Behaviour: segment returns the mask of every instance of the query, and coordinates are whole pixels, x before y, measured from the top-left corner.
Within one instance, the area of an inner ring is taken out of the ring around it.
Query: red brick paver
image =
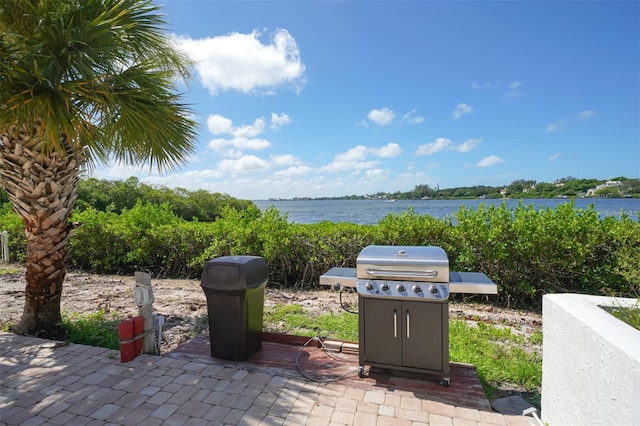
[[[533,418],[520,416],[505,416],[486,409],[442,402],[442,390],[428,384],[415,389],[401,385],[409,379],[396,380],[392,378],[362,379],[352,377],[332,383],[312,382],[291,370],[265,365],[219,361],[211,358],[154,356],[143,355],[126,364],[120,363],[118,351],[72,344],[60,347],[51,341],[0,332],[0,425],[53,424],[69,426],[77,424],[154,425],[171,424],[306,425],[429,425],[476,426],[480,425],[537,426]]]

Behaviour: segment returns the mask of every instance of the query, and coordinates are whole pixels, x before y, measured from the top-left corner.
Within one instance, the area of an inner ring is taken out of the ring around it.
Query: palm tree
[[[69,219],[73,209],[80,177],[97,165],[115,161],[130,165],[147,164],[160,170],[172,169],[185,161],[192,152],[196,126],[189,109],[174,90],[175,81],[188,76],[188,61],[172,44],[164,29],[167,24],[158,7],[149,0],[0,0],[0,184],[6,191],[14,209],[24,223],[27,243],[25,304],[21,321],[13,327],[15,332],[49,337],[61,337],[60,299],[66,270],[67,246],[71,225]]]

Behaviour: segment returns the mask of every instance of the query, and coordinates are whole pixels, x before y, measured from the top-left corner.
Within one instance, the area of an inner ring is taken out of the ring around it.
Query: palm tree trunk
[[[53,338],[63,337],[60,306],[63,282],[66,272],[67,246],[70,228],[69,220],[77,194],[77,186],[84,158],[83,153],[75,150],[62,134],[60,140],[61,150],[49,153],[43,152],[41,142],[37,135],[38,123],[34,123],[32,132],[24,126],[18,131],[13,127],[2,132],[2,143],[0,147],[0,174],[2,182],[14,209],[24,223],[27,245],[25,303],[21,320],[13,329],[18,333]]]
[[[25,301],[23,314],[19,323],[14,327],[14,331],[20,334],[28,334],[52,338],[64,338],[64,333],[61,327],[61,314],[60,305],[63,283],[66,273],[65,263],[67,255],[66,245],[68,240],[68,231],[59,222],[58,226],[52,226],[46,229],[24,229],[27,237],[27,251]]]

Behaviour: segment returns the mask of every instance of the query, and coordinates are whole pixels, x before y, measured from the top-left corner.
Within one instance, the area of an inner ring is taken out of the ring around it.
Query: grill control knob
[[[384,291],[388,291],[389,289],[389,287],[387,283],[385,282],[381,284],[381,290]]]
[[[400,292],[404,292],[405,290],[405,288],[403,284],[398,284],[397,287],[397,291]]]
[[[431,285],[429,289],[430,293],[433,294],[437,294],[438,292],[438,288],[435,286]]]
[[[373,286],[374,287],[372,282],[370,281],[368,282],[367,282],[366,286],[366,290],[371,291],[373,290]]]
[[[417,285],[417,284],[413,286],[412,289],[414,293],[421,293],[422,289],[421,289],[420,285]]]

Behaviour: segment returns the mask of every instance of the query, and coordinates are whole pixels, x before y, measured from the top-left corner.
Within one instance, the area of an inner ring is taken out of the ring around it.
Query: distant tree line
[[[162,186],[153,186],[141,182],[135,177],[131,177],[125,180],[117,180],[113,181],[102,179],[90,178],[81,180],[78,187],[78,198],[75,204],[75,212],[82,212],[91,208],[101,212],[110,212],[118,214],[132,209],[137,205],[143,205],[148,204],[160,206],[166,204],[175,216],[189,221],[194,220],[206,222],[214,220],[222,216],[225,208],[229,207],[239,211],[255,204],[251,201],[237,199],[229,195],[201,190],[190,191],[183,188],[169,188]],[[0,205],[8,202],[7,194],[4,190],[0,190]]]
[[[482,185],[467,187],[459,187],[446,189],[434,188],[427,185],[418,185],[412,191],[388,193],[381,192],[369,195],[364,198],[411,199],[434,198],[448,199],[453,198],[501,198],[505,197],[522,198],[539,198],[576,197],[585,195],[587,191],[607,182],[607,180],[589,179],[579,179],[572,177],[565,177],[552,183],[540,182],[533,180],[517,180],[506,186],[495,187]],[[614,181],[620,181],[622,185],[603,188],[596,191],[594,197],[640,197],[640,179],[635,179],[623,177],[618,177],[609,180]],[[353,198],[353,196],[343,198]]]

